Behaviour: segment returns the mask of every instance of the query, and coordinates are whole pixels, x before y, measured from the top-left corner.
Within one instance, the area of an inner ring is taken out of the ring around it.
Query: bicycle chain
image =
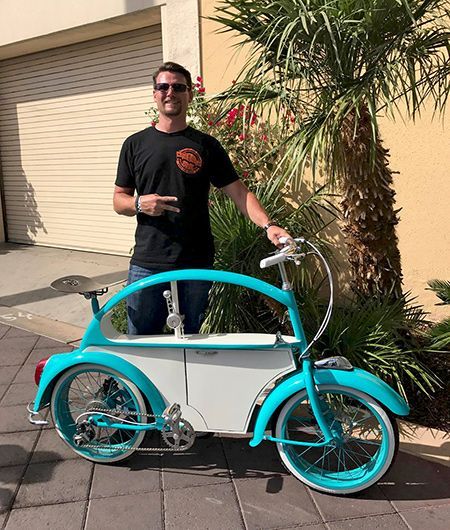
[[[113,447],[106,445],[84,444],[79,448],[89,448],[113,451],[120,450],[130,450],[132,449],[137,452],[182,452],[188,450],[192,445],[192,444],[179,448],[164,447],[156,448],[149,447],[147,448],[142,447],[124,446],[116,445]],[[118,409],[93,409],[88,412],[91,413],[117,413],[125,413],[129,416],[143,416],[149,418],[157,419],[158,418],[165,419],[164,415],[157,415],[139,412],[130,411],[126,410],[126,411]],[[182,417],[179,421],[185,421]],[[120,417],[116,419],[120,421]],[[195,439],[195,431],[194,433],[194,441]]]

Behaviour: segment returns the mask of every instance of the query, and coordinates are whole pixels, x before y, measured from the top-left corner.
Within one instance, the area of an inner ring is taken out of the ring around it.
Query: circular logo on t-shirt
[[[178,167],[184,172],[190,174],[194,174],[198,172],[202,166],[202,160],[198,152],[191,148],[185,148],[176,152],[176,162]]]

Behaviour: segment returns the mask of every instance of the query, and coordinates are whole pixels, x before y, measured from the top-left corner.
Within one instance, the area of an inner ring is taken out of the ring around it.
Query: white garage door
[[[128,254],[133,243],[135,219],[116,215],[112,209],[112,196],[119,151],[124,138],[150,124],[145,112],[152,103],[152,73],[162,61],[162,42],[160,25],[137,30],[4,61],[0,63],[0,154],[8,237],[9,241],[124,254]]]

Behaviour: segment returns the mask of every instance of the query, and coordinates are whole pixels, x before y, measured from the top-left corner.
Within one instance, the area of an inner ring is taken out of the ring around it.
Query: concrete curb
[[[400,432],[400,450],[409,454],[440,464],[450,467],[450,433],[414,424],[400,419],[398,423]],[[77,346],[84,333],[85,329],[74,325],[40,316],[12,307],[0,306],[0,322],[6,325],[12,326],[72,345]]]

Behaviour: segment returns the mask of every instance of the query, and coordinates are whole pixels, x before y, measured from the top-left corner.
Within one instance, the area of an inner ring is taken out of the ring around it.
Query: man
[[[155,127],[150,127],[125,139],[120,155],[113,204],[118,215],[137,216],[136,243],[130,265],[128,284],[157,272],[185,268],[212,268],[214,258],[214,248],[208,212],[208,195],[211,182],[235,202],[239,210],[259,226],[265,229],[268,237],[275,245],[279,245],[279,237],[288,236],[286,231],[272,222],[256,198],[240,180],[228,156],[218,141],[208,135],[187,126],[186,113],[193,96],[191,74],[177,63],[165,62],[154,75],[154,97],[159,113],[159,120]],[[162,293],[169,286],[147,288],[127,297],[129,334],[157,334],[162,332],[167,314],[166,303]],[[185,333],[198,333],[206,307],[210,282],[191,281],[179,283],[180,312],[185,315],[184,327]]]

